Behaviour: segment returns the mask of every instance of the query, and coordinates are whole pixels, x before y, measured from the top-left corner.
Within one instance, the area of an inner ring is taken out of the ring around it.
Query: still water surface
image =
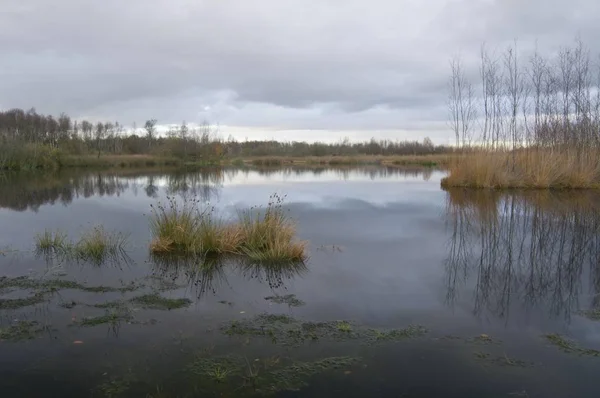
[[[439,187],[443,172],[377,168],[346,169],[214,170],[192,173],[144,172],[106,172],[47,175],[5,175],[0,178],[0,282],[0,331],[24,324],[35,326],[31,336],[4,338],[0,343],[0,390],[5,397],[182,397],[239,396],[324,397],[596,397],[600,395],[600,319],[600,274],[600,193],[443,191]],[[195,197],[214,207],[224,219],[235,217],[237,210],[266,204],[271,193],[286,195],[285,206],[297,222],[299,238],[309,242],[309,259],[305,265],[278,270],[225,263],[214,272],[201,272],[192,264],[155,262],[148,256],[150,204]],[[60,229],[75,238],[97,225],[128,234],[127,254],[101,265],[35,255],[34,236],[46,229]],[[190,306],[178,309],[148,309],[130,300],[145,293],[192,300]],[[80,285],[52,290],[32,304],[14,301],[39,296],[39,287],[6,283],[20,276],[36,281],[74,280]],[[249,334],[226,333],[232,324],[253,323],[262,314],[284,314],[288,316]],[[305,332],[310,322],[324,322],[318,339],[293,340],[295,324]],[[371,338],[412,325],[427,329],[427,333],[395,339]],[[548,334],[559,334],[572,339],[566,353],[543,337]],[[105,314],[110,321],[86,328],[80,321]],[[108,292],[87,291],[79,286],[108,286]],[[93,305],[121,302],[127,307],[98,308]],[[264,298],[288,296],[283,304]],[[350,332],[337,329],[348,324]],[[199,362],[209,368],[198,370]]]

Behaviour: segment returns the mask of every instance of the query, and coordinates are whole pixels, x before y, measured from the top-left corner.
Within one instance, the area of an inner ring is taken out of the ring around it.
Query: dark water
[[[597,397],[600,393],[600,322],[587,312],[600,309],[600,193],[501,193],[459,190],[446,192],[438,188],[442,172],[367,168],[339,170],[216,170],[194,173],[138,172],[0,176],[0,274],[5,284],[22,275],[37,283],[60,280],[75,281],[80,285],[41,292],[39,287],[6,285],[0,292],[0,330],[13,330],[18,325],[33,325],[32,336],[7,337],[0,342],[0,390],[3,397],[139,397],[270,396],[293,397]],[[206,273],[192,264],[155,262],[148,256],[150,205],[174,195],[178,200],[195,197],[214,206],[225,219],[234,217],[238,209],[265,204],[273,192],[287,195],[286,206],[298,223],[298,238],[309,241],[310,258],[305,266],[277,269],[231,263]],[[33,237],[47,229],[61,229],[74,238],[99,224],[129,234],[127,254],[101,265],[35,254]],[[231,322],[253,322],[264,313],[289,315],[288,323],[274,322],[276,334],[227,335]],[[190,307],[170,310],[146,309],[129,300],[143,294],[159,294],[166,298],[190,298]],[[292,330],[306,330],[309,321],[337,325],[349,323],[351,332],[328,328],[317,340],[294,340]],[[428,329],[426,334],[395,339],[371,338],[412,324]],[[550,343],[546,334],[559,334],[572,340],[569,353]],[[115,317],[94,327],[82,327],[81,320],[103,315]],[[121,300],[128,310],[97,308],[92,305]],[[264,297],[292,295],[298,302],[278,304]],[[89,292],[80,286],[103,286],[123,291]],[[13,300],[36,297],[42,297],[30,306]],[[193,367],[199,363],[213,364],[208,373]]]

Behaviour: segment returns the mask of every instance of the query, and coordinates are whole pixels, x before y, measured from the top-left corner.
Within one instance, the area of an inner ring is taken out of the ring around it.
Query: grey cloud
[[[390,128],[438,131],[444,120],[449,57],[460,51],[469,69],[474,70],[480,43],[501,48],[516,38],[526,47],[534,44],[536,38],[545,52],[570,41],[578,33],[591,47],[600,46],[594,39],[600,35],[600,3],[594,0],[482,0],[403,0],[342,0],[198,0],[107,0],[100,2],[73,0],[4,0],[0,17],[0,47],[4,53],[0,61],[0,106],[36,107],[41,111],[55,113],[65,111],[76,116],[105,117],[126,122],[154,117],[166,123],[213,118],[221,124],[286,128],[370,129]]]

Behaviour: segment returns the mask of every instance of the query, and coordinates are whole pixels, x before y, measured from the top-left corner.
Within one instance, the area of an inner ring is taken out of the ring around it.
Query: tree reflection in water
[[[582,308],[600,308],[600,193],[590,191],[568,192],[537,191],[521,192],[504,192],[456,189],[447,192],[447,225],[450,236],[448,257],[445,263],[447,288],[446,297],[447,303],[453,306],[467,281],[474,283],[473,312],[478,315],[490,313],[497,317],[508,320],[511,310],[527,311],[535,307],[542,307],[553,317],[562,316],[569,321],[572,311]]]

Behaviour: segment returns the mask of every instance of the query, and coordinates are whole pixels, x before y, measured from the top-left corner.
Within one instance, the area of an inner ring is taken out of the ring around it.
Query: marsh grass
[[[164,205],[160,203],[156,206],[152,205],[150,223],[150,227],[153,239],[150,245],[150,251],[154,254],[175,254],[212,255],[231,254],[235,253],[239,243],[239,234],[236,228],[224,225],[215,215],[214,208],[208,207],[202,210],[197,207],[201,205],[198,199],[187,200],[180,204],[172,197],[167,197],[168,203]]]
[[[283,208],[284,197],[275,194],[271,196],[265,210],[254,208],[238,212],[238,222],[227,224],[216,216],[213,206],[200,209],[199,199],[187,200],[180,204],[170,196],[166,205],[160,204],[153,206],[150,221],[150,227],[153,237],[149,250],[154,256],[169,255],[206,256],[243,256],[253,262],[265,263],[305,261],[306,242],[295,241],[296,228],[293,220],[288,216]]]
[[[44,232],[35,236],[35,241],[36,249],[41,252],[46,253],[56,252],[57,253],[63,253],[68,251],[72,248],[72,244],[68,241],[67,234],[59,230],[53,231],[46,229]]]
[[[127,244],[127,236],[118,232],[107,231],[101,226],[96,226],[90,231],[86,232],[74,246],[75,255],[80,259],[98,264],[102,263],[108,258],[114,258],[125,252],[125,247]]]
[[[103,226],[96,226],[92,230],[84,232],[81,238],[76,242],[69,240],[66,233],[58,230],[54,231],[46,230],[41,234],[36,235],[35,240],[36,251],[46,256],[57,255],[70,259],[85,261],[99,265],[110,259],[126,258],[126,247],[128,240],[127,235],[119,232],[105,230]]]
[[[294,241],[296,230],[295,224],[284,211],[283,204],[285,197],[275,194],[270,196],[268,206],[262,214],[254,208],[239,212],[239,223],[242,237],[240,251],[250,259],[259,263],[305,261],[305,254],[306,242]]]
[[[499,151],[489,152],[483,151],[470,153],[455,157],[448,167],[449,175],[442,180],[442,187],[488,188],[492,189],[515,188],[544,189],[575,189],[600,188],[600,152],[592,150],[578,151],[572,149],[558,150],[545,150],[532,148],[518,151]]]

